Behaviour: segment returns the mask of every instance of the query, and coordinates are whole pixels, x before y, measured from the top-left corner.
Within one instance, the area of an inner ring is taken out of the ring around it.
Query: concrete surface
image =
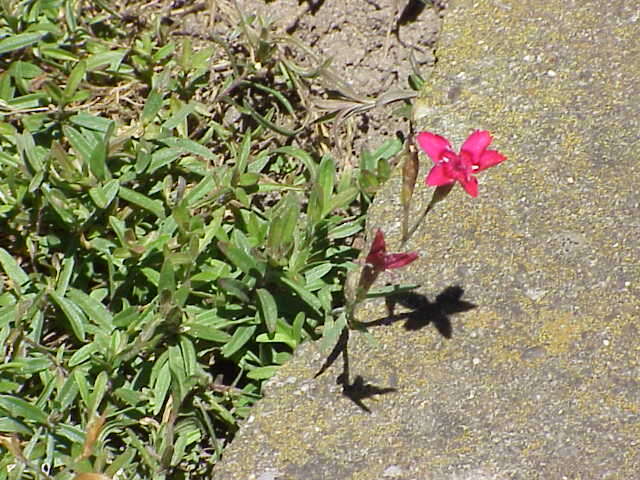
[[[407,246],[423,256],[399,274],[402,281],[421,284],[422,310],[371,329],[375,342],[353,333],[348,346],[352,387],[346,392],[335,382],[342,369],[341,358],[319,379],[312,378],[325,358],[316,345],[305,345],[275,378],[214,473],[215,480],[425,479],[640,479],[640,116],[640,0],[453,0],[447,15],[438,52],[438,66],[421,101],[419,126],[451,138],[456,148],[474,128],[489,129],[494,136],[493,146],[508,156],[507,162],[479,174],[480,196],[472,200],[459,186],[432,212]],[[399,234],[399,179],[396,175],[379,196],[369,224],[386,230],[391,252]],[[358,313],[362,322],[386,317],[382,302],[371,302]],[[432,189],[418,187],[416,211],[427,203]],[[461,289],[444,299],[438,295],[456,284]]]

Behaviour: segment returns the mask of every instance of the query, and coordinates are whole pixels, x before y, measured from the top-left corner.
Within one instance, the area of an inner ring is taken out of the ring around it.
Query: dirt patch
[[[297,59],[312,65],[320,59],[330,60],[329,69],[351,89],[351,94],[361,98],[374,99],[392,90],[410,91],[409,78],[413,72],[426,77],[436,61],[434,50],[447,0],[360,0],[347,2],[343,0],[239,0],[228,2],[212,2],[236,10],[241,14],[254,14],[265,19],[272,29],[290,34],[308,49],[292,48]],[[349,147],[341,149],[339,156],[346,154],[352,163],[363,146],[373,150],[391,136],[407,132],[406,108],[401,112],[402,101],[358,113],[342,126],[339,137]],[[222,27],[215,20],[216,8],[205,8],[185,17],[182,22],[189,30],[208,34]],[[344,89],[336,88],[332,93],[332,86],[325,81],[323,87],[311,92],[321,101]],[[317,118],[323,113],[319,111],[313,115]]]
[[[360,0],[355,2],[340,0],[310,0],[303,2],[296,0],[243,0],[239,6],[247,13],[257,13],[273,20],[275,25],[293,35],[309,46],[322,58],[331,60],[330,67],[362,97],[377,97],[391,90],[400,89],[409,89],[409,76],[414,72],[424,75],[436,62],[434,50],[446,4],[444,1],[416,0]],[[379,145],[388,137],[407,130],[407,121],[393,113],[400,105],[397,103],[358,115],[356,119],[352,153],[356,155],[363,145],[371,149]]]

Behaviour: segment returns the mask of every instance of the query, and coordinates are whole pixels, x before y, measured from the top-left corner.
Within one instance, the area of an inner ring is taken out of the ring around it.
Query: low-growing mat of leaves
[[[322,122],[310,117],[310,84],[322,77],[322,63],[311,73],[286,55],[288,39],[273,34],[267,23],[224,11],[218,13],[228,24],[227,35],[207,40],[172,32],[165,16],[133,18],[115,1],[34,0],[0,3],[0,346],[0,479],[105,478],[207,478],[225,445],[260,394],[260,387],[303,341],[318,338],[343,303],[343,282],[358,253],[352,242],[364,229],[364,213],[376,190],[389,176],[389,160],[401,150],[400,140],[387,140],[376,152],[363,152],[358,167],[342,168],[327,152]]]

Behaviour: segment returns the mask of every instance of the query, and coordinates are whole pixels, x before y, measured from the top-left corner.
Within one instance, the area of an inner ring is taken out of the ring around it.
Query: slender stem
[[[452,182],[451,184],[443,185],[437,187],[434,191],[430,202],[418,220],[408,232],[407,236],[403,236],[401,243],[401,247],[404,247],[406,243],[411,237],[424,220],[426,216],[433,207],[438,203],[446,198],[451,191],[454,184]]]
[[[419,218],[412,228],[408,230],[407,235],[403,234],[400,247],[403,248],[411,237],[422,223],[428,213],[433,207],[436,203],[435,198],[432,198],[429,204]],[[407,217],[408,220],[408,216]]]

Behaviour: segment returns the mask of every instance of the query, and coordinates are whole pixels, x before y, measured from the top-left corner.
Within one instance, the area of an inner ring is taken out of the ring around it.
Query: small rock
[[[403,471],[399,466],[395,465],[391,465],[385,469],[382,475],[385,478],[396,478],[402,475]]]

